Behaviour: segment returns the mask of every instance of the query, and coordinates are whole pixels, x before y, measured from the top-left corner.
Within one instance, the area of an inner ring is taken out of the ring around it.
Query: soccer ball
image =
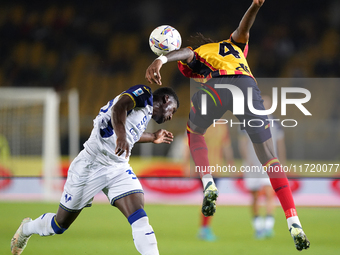
[[[165,55],[171,51],[180,49],[182,40],[180,35],[178,31],[174,28],[168,25],[163,25],[154,29],[150,35],[149,40],[149,44],[151,49],[155,54],[159,56],[161,55]]]

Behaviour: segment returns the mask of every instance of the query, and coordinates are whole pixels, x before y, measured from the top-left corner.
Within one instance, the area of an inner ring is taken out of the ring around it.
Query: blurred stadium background
[[[217,40],[226,39],[233,32],[251,1],[245,0],[223,2],[219,1],[177,1],[164,2],[155,0],[127,1],[27,1],[0,1],[0,89],[17,88],[37,88],[54,90],[60,101],[57,129],[57,151],[61,156],[61,163],[57,170],[57,175],[65,175],[70,160],[88,137],[92,128],[92,121],[101,107],[118,93],[135,84],[147,83],[144,77],[146,69],[156,56],[150,51],[148,43],[149,34],[156,26],[167,24],[174,26],[182,36],[182,47],[190,46],[189,37],[197,32]],[[340,51],[340,2],[336,0],[313,1],[289,0],[277,2],[267,0],[259,13],[250,35],[248,61],[254,76],[260,79],[259,85],[263,93],[270,93],[271,87],[286,79],[301,81],[297,86],[308,88],[312,94],[312,101],[307,105],[314,117],[305,120],[294,110],[289,117],[301,120],[295,129],[285,129],[288,162],[292,164],[314,163],[318,164],[340,164],[340,135],[339,131],[340,103],[339,97]],[[0,201],[43,200],[44,186],[39,178],[43,172],[43,111],[41,107],[24,106],[15,113],[14,125],[6,126],[2,118],[0,125]],[[172,122],[160,126],[171,131],[178,137],[173,146],[135,145],[131,162],[136,173],[141,175],[172,176],[184,176],[185,172],[180,156],[183,151],[185,127],[190,105],[190,82],[180,74],[175,63],[164,65],[162,72],[163,85],[174,87],[180,98],[181,105]],[[339,170],[318,177],[292,181],[296,190],[294,194],[299,206],[336,206],[335,211],[339,213],[340,199]],[[147,203],[199,204],[201,197],[200,184],[194,180],[178,179],[168,180],[143,178]],[[249,203],[249,195],[230,180],[225,178],[220,182],[222,193],[221,204],[232,205],[245,205]],[[72,91],[79,102],[79,129],[76,121],[76,131],[70,133],[70,105],[68,98]],[[237,165],[241,164],[237,147],[237,131],[231,130],[231,141]],[[59,197],[63,178],[58,181],[54,188],[56,195],[51,201],[56,202],[55,197]],[[308,217],[322,217],[322,210],[313,209]],[[8,106],[0,109],[0,117],[9,118]],[[17,226],[15,224],[6,238],[8,242]],[[11,220],[18,223],[26,214],[22,214]],[[70,150],[70,141],[75,139],[77,145]],[[158,187],[175,190],[169,194]],[[169,209],[160,206],[155,208],[161,212]],[[2,215],[13,215],[8,211],[0,210]],[[148,130],[155,130],[158,126],[150,124]],[[235,250],[241,254],[249,254],[243,250]],[[150,85],[153,90],[157,89],[157,85]],[[180,210],[187,207],[174,207]],[[98,202],[106,199],[99,197]],[[332,229],[339,235],[339,230]]]

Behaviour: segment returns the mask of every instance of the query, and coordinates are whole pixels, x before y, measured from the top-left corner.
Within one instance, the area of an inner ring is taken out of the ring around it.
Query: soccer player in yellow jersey
[[[244,15],[238,27],[231,35],[229,39],[218,42],[210,42],[200,46],[196,49],[186,48],[171,52],[154,60],[146,71],[146,79],[151,83],[161,84],[160,70],[163,64],[172,61],[178,61],[178,67],[184,76],[197,79],[204,84],[203,89],[195,93],[192,98],[192,105],[187,126],[190,151],[196,166],[204,170],[208,169],[209,163],[207,146],[203,135],[208,127],[228,110],[233,110],[233,99],[237,102],[238,98],[229,89],[221,88],[226,84],[232,85],[242,92],[247,103],[248,99],[248,89],[251,87],[253,107],[258,110],[264,110],[260,91],[247,63],[246,58],[248,47],[249,32],[258,12],[265,0],[254,0]],[[252,122],[252,126],[246,124],[242,128],[246,130],[253,144],[257,157],[266,169],[272,185],[284,211],[290,233],[298,250],[309,248],[310,244],[302,228],[296,211],[294,202],[287,178],[278,159],[276,159],[267,116],[253,114],[245,102],[243,115],[234,115],[243,123],[253,120],[258,120]],[[200,175],[204,186],[204,195],[202,211],[206,217],[214,214],[218,192],[210,173],[201,171]],[[206,115],[200,108],[203,96],[208,93],[214,97],[206,96]],[[260,123],[265,125],[258,125]]]

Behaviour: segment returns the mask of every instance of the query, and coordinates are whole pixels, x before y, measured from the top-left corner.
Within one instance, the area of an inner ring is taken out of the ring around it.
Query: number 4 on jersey
[[[223,57],[224,57],[231,54],[236,58],[241,58],[238,51],[233,48],[233,47],[230,43],[226,42],[222,42],[221,44],[220,42],[219,54]],[[225,47],[226,49],[227,47],[228,51],[226,51]]]

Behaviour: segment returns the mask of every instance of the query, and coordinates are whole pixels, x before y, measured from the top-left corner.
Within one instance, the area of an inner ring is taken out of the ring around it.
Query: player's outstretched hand
[[[259,7],[260,7],[264,4],[265,0],[253,0],[253,4]]]
[[[147,69],[146,72],[145,77],[151,85],[154,82],[159,85],[162,85],[161,80],[160,70],[162,66],[163,65],[161,60],[157,59],[155,59],[152,63]]]
[[[155,140],[152,142],[156,144],[165,143],[170,144],[173,140],[174,137],[172,133],[166,130],[162,129],[160,129],[154,133],[155,137]]]

